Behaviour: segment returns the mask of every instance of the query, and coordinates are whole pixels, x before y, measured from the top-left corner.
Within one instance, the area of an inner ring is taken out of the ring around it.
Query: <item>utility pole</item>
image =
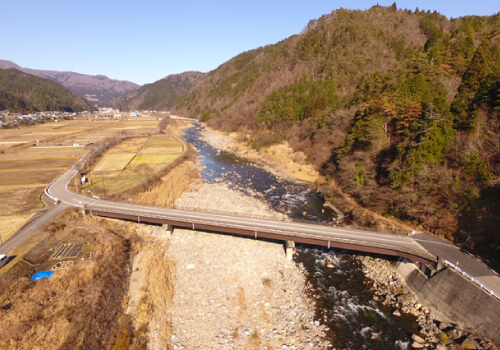
[[[104,196],[104,198],[107,199],[104,181],[102,174],[101,176],[101,180]]]
[[[173,177],[171,177],[171,194],[172,208],[174,208],[174,199],[173,184]]]

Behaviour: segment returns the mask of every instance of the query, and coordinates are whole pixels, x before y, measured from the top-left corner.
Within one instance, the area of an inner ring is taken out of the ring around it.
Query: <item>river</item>
[[[316,299],[316,318],[329,327],[328,337],[334,347],[344,349],[409,349],[410,334],[417,332],[417,323],[414,316],[404,314],[398,318],[392,314],[394,310],[373,300],[373,293],[370,288],[372,284],[363,274],[360,263],[351,252],[329,249],[322,249],[304,246],[298,246],[295,261],[303,264],[306,269],[308,282],[312,287],[312,297]],[[323,209],[324,199],[318,192],[304,185],[282,179],[246,160],[228,152],[215,149],[202,139],[200,135],[203,128],[200,124],[185,130],[184,138],[199,151],[199,159],[203,166],[202,175],[203,180],[209,183],[222,181],[229,187],[259,198],[267,203],[275,210],[293,219],[329,222],[333,213]]]

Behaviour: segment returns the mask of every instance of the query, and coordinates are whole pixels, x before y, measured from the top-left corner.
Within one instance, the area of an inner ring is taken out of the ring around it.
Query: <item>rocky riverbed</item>
[[[314,302],[305,296],[305,279],[302,271],[292,262],[286,259],[282,245],[274,243],[179,229],[175,229],[166,252],[176,263],[173,303],[170,310],[170,323],[172,327],[171,345],[176,349],[329,349],[329,343],[324,340],[325,328],[319,322],[314,320]]]
[[[195,183],[176,200],[175,204],[177,208],[188,208],[192,210],[209,211],[220,213],[227,213],[258,217],[263,217],[273,219],[283,219],[283,215],[274,211],[267,205],[254,197],[246,195],[239,191],[231,189],[223,183]]]
[[[454,349],[477,349],[498,350],[493,342],[481,338],[469,330],[463,328],[458,325],[441,321],[428,307],[424,306],[419,302],[418,297],[409,288],[396,272],[396,267],[395,263],[387,260],[365,256],[360,256],[359,259],[363,265],[363,271],[367,277],[373,281],[372,289],[374,293],[373,299],[380,300],[385,304],[396,308],[394,315],[399,316],[403,313],[409,313],[416,316],[419,326],[419,334],[412,334],[412,340],[411,347],[415,349],[435,349],[439,350]]]

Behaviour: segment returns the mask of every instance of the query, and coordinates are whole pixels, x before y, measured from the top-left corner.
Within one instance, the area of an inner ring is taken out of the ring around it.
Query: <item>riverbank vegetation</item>
[[[302,33],[275,44],[242,53],[208,74],[176,104],[176,111],[190,117],[198,117],[212,127],[225,131],[238,131],[248,135],[248,144],[258,150],[286,140],[296,151],[303,152],[328,181],[320,188],[330,198],[339,193],[355,200],[358,205],[385,216],[409,223],[461,243],[469,234],[473,239],[472,249],[490,263],[498,263],[500,237],[495,229],[500,223],[500,137],[500,45],[499,14],[487,17],[470,16],[451,20],[436,12],[398,9],[395,4],[390,7],[375,6],[366,11],[337,10],[309,23]],[[359,217],[347,199],[340,206],[351,219],[361,224],[371,224]]]

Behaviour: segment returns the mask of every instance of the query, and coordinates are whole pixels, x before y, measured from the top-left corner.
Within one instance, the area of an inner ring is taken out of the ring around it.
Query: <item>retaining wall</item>
[[[407,284],[418,296],[423,304],[429,306],[438,317],[444,321],[456,323],[469,328],[499,344],[500,340],[500,301],[477,286],[452,269],[444,268],[429,278],[412,263],[405,260],[399,264],[397,271]]]

